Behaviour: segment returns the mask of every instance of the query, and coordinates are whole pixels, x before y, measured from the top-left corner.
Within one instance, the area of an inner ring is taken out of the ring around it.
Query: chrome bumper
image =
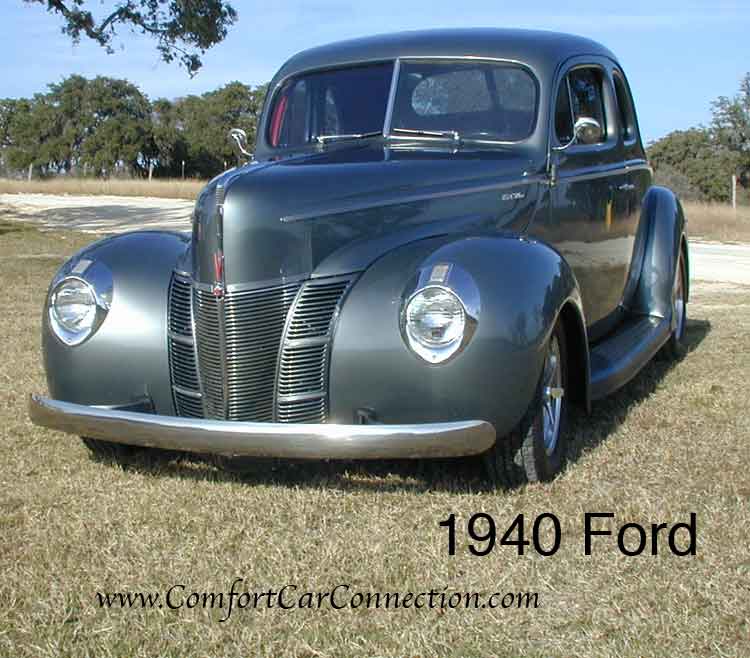
[[[496,435],[493,427],[489,422],[475,420],[425,424],[387,425],[289,424],[209,420],[157,415],[67,403],[32,394],[29,400],[29,413],[33,424],[86,437],[131,445],[231,456],[270,457],[302,459],[360,459],[450,457],[480,454],[495,444]]]

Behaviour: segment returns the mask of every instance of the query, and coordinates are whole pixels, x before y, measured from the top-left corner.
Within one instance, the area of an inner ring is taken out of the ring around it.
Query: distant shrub
[[[705,196],[698,187],[691,182],[687,175],[668,164],[664,163],[658,166],[654,171],[654,184],[666,187],[670,189],[678,195],[683,201],[703,201],[707,200]]]

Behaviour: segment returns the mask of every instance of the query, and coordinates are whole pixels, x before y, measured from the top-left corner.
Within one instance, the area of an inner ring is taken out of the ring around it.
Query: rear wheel
[[[683,357],[687,351],[687,347],[685,339],[687,316],[687,305],[685,292],[687,288],[687,281],[685,264],[682,249],[680,249],[672,291],[672,316],[673,328],[670,337],[661,351],[661,356],[670,360],[677,360]]]
[[[567,382],[567,356],[565,334],[562,322],[559,318],[546,346],[544,364],[535,395],[524,417],[515,429],[508,436],[499,438],[493,448],[484,455],[485,468],[490,479],[496,486],[515,487],[525,483],[552,479],[564,465],[567,448],[567,437],[565,431],[567,404],[565,393]]]

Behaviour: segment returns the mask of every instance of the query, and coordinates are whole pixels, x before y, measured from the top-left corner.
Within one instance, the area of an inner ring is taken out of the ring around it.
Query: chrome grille
[[[173,397],[176,412],[178,416],[203,417],[201,396],[196,364],[195,350],[192,331],[191,284],[189,279],[176,274],[172,278],[169,291],[168,320],[168,347]]]
[[[279,422],[326,422],[328,409],[328,394],[327,390],[329,350],[337,309],[350,283],[350,277],[307,281],[297,297],[291,317],[286,328],[277,377],[276,417]]]
[[[211,291],[194,288],[189,279],[175,273],[170,288],[169,315],[169,350],[174,402],[177,415],[235,420],[294,422],[326,422],[328,411],[328,366],[330,345],[337,309],[352,279],[341,277],[284,285],[256,290],[227,293],[223,298],[215,297]],[[197,337],[193,337],[193,321]]]
[[[272,421],[276,368],[281,339],[288,312],[299,289],[298,283],[269,288],[227,293],[224,298],[217,298],[209,292],[196,289],[194,297],[199,369],[204,399],[204,408],[207,417],[235,420]]]
[[[286,319],[299,288],[299,283],[282,286],[254,291],[234,293],[226,297],[226,344],[228,400],[228,418],[234,420],[273,421],[274,387],[279,349]]]

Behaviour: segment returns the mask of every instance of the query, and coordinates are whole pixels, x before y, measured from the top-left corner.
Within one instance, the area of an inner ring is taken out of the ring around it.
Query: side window
[[[560,145],[567,145],[573,138],[573,124],[567,78],[561,81],[558,92],[555,109],[555,129],[557,140]]]
[[[597,121],[602,129],[602,135],[599,143],[606,141],[606,127],[603,98],[603,82],[601,69],[592,67],[576,68],[568,74],[571,96],[573,117],[574,122],[583,117],[591,118]]]
[[[621,133],[624,141],[627,142],[635,139],[636,135],[635,124],[635,116],[632,99],[629,93],[624,78],[616,70],[613,75],[615,91],[619,112],[619,120]]]

